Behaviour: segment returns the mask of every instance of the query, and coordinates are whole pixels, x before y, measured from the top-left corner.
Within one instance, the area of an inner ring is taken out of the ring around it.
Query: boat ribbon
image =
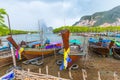
[[[64,48],[64,69],[68,68],[67,67],[68,61],[67,62],[68,55],[70,51],[70,49],[69,47],[66,51]]]
[[[23,50],[24,52],[24,48],[20,48],[16,50],[16,57],[19,61],[20,60],[23,58],[21,57]]]

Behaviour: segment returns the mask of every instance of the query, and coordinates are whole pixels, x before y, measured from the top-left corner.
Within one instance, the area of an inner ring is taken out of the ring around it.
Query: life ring
[[[75,70],[78,69],[79,66],[77,64],[73,64],[70,68],[71,70]]]
[[[56,63],[58,66],[62,65],[63,60],[62,62],[62,60],[57,60]]]

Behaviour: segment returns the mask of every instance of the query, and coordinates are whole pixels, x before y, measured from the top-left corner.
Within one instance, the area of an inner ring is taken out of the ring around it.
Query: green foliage
[[[0,36],[3,36],[11,34],[10,33],[9,29],[6,27],[4,27],[0,26]],[[16,30],[12,30],[12,34],[14,35],[15,34],[26,34],[30,32],[31,33],[37,33],[34,31],[28,31]]]
[[[0,8],[0,26],[6,27],[6,25],[4,23],[4,15],[7,15],[6,11],[5,10],[5,9]]]
[[[120,26],[104,27],[98,27],[100,26],[96,27],[88,27],[82,26],[84,27],[80,26],[82,27],[76,26],[62,26],[62,27],[54,29],[53,32],[55,33],[59,33],[61,30],[66,29],[71,30],[69,31],[73,33],[82,32],[105,32],[110,31],[115,32],[116,31],[120,31]]]

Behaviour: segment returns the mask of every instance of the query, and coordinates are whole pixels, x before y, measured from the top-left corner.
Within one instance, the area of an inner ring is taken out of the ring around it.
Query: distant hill
[[[97,12],[92,15],[89,15],[81,17],[81,19],[74,24],[72,25],[75,26],[120,26],[120,6],[118,6],[108,11],[101,12]]]

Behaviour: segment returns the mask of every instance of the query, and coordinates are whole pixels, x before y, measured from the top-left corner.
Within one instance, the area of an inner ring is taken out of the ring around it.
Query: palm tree
[[[4,15],[7,15],[6,11],[5,10],[5,9],[0,8],[0,26],[6,27],[7,26],[3,23],[5,22],[4,19]]]

